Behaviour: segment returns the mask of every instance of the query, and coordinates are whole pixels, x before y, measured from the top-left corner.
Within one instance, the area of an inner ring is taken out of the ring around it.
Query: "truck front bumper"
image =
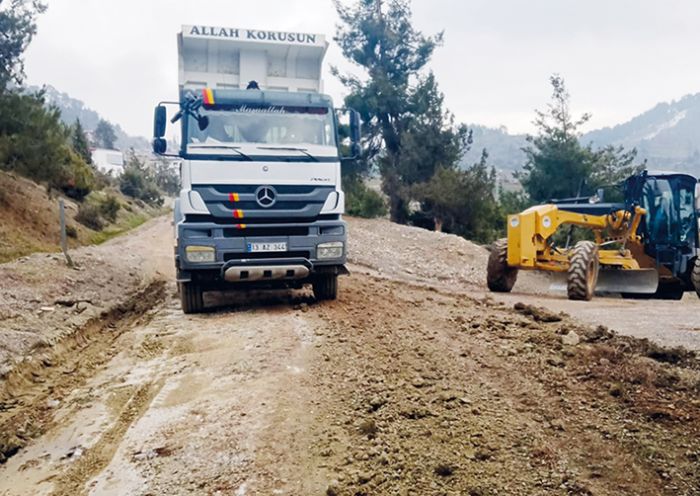
[[[347,224],[341,220],[324,220],[309,223],[277,224],[259,224],[242,227],[235,225],[223,225],[214,223],[182,222],[177,226],[176,266],[178,270],[178,282],[194,281],[217,283],[243,283],[284,281],[300,283],[312,278],[315,273],[324,272],[346,273],[345,265],[347,257]],[[335,258],[319,258],[318,246],[329,243],[342,243],[342,255]],[[255,243],[273,244],[286,243],[287,250],[283,252],[250,252],[249,246]],[[187,254],[193,250],[207,250],[209,260],[199,262],[191,260]]]

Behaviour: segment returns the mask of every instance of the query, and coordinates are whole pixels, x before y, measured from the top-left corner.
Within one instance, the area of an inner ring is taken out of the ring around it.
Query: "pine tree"
[[[365,136],[365,168],[370,167],[378,158],[383,178],[383,189],[390,199],[390,208],[392,219],[404,223],[407,218],[406,198],[402,193],[405,189],[399,173],[402,134],[405,129],[405,120],[410,110],[411,82],[415,80],[430,59],[434,50],[442,41],[442,33],[432,36],[425,36],[412,25],[410,2],[406,0],[358,0],[347,6],[336,0],[335,5],[342,23],[339,27],[335,39],[340,46],[346,58],[367,72],[369,79],[363,80],[353,75],[342,75],[334,68],[334,73],[350,91],[345,104],[359,111],[362,116]]]
[[[95,140],[98,147],[108,149],[114,149],[117,138],[115,131],[112,125],[108,122],[102,119],[101,119],[98,124],[96,129],[94,133]]]
[[[0,0],[0,91],[4,91],[9,83],[21,84],[24,76],[24,69],[22,55],[36,33],[36,25],[35,20],[37,15],[45,11],[46,7],[43,3],[37,0]]]
[[[79,119],[79,117],[71,128],[71,138],[73,150],[89,165],[93,165],[89,142]]]
[[[583,114],[578,120],[572,117],[569,104],[570,98],[563,79],[560,75],[553,75],[550,79],[553,90],[552,101],[548,106],[546,111],[536,111],[536,118],[534,122],[540,132],[535,136],[528,136],[528,145],[524,150],[527,160],[524,170],[518,176],[525,190],[534,202],[545,202],[552,199],[573,197],[593,193],[597,187],[616,184],[639,168],[632,164],[636,157],[636,150],[626,151],[621,147],[616,148],[611,146],[602,149],[594,150],[590,144],[585,146],[580,143],[581,135],[581,127],[589,121],[591,114]]]

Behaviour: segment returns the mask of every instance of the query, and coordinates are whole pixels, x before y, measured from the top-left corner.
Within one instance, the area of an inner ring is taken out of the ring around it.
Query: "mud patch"
[[[29,441],[50,427],[56,404],[72,390],[79,386],[120,350],[112,346],[117,338],[134,325],[148,321],[152,315],[150,311],[163,300],[165,282],[157,280],[99,318],[92,319],[87,325],[53,346],[42,349],[16,366],[0,385],[0,463],[4,463]]]
[[[113,426],[101,436],[100,440],[92,447],[80,455],[76,460],[55,482],[53,496],[72,496],[86,493],[85,484],[95,475],[102,471],[110,462],[128,428],[142,416],[162,386],[162,384],[148,384],[138,388],[124,406]]]

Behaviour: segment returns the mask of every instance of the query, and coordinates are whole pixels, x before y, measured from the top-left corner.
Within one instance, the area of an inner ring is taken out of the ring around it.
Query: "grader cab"
[[[627,179],[622,185],[624,203],[602,203],[602,191],[593,198],[572,198],[532,207],[519,214],[508,216],[508,237],[495,243],[488,261],[487,282],[490,290],[496,292],[510,292],[515,284],[519,270],[537,270],[555,273],[564,281],[568,297],[573,300],[590,300],[595,293],[621,293],[623,297],[642,298],[681,299],[685,291],[695,291],[700,297],[700,190],[698,179],[687,174],[644,171]],[[570,246],[571,231],[566,230],[572,226],[583,228],[587,238]]]

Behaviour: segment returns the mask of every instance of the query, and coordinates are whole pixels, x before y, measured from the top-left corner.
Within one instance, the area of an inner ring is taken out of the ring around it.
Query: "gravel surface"
[[[338,301],[316,303],[308,291],[205,295],[211,312],[184,317],[175,299],[167,221],[163,219],[120,241],[122,253],[148,246],[144,262],[167,272],[168,287],[151,286],[138,307],[89,334],[79,354],[58,352],[0,403],[0,447],[8,460],[0,466],[0,494],[109,495],[199,494],[332,496],[389,495],[700,495],[700,361],[691,351],[658,347],[648,341],[615,335],[608,327],[582,324],[555,308],[522,301],[503,303],[479,287],[479,266],[465,271],[461,264],[484,257],[484,249],[457,238],[394,226],[382,221],[352,221],[352,276],[342,279]],[[441,273],[452,264],[462,267],[447,280]],[[530,294],[535,303],[550,301]],[[438,238],[425,247],[422,238]]]

